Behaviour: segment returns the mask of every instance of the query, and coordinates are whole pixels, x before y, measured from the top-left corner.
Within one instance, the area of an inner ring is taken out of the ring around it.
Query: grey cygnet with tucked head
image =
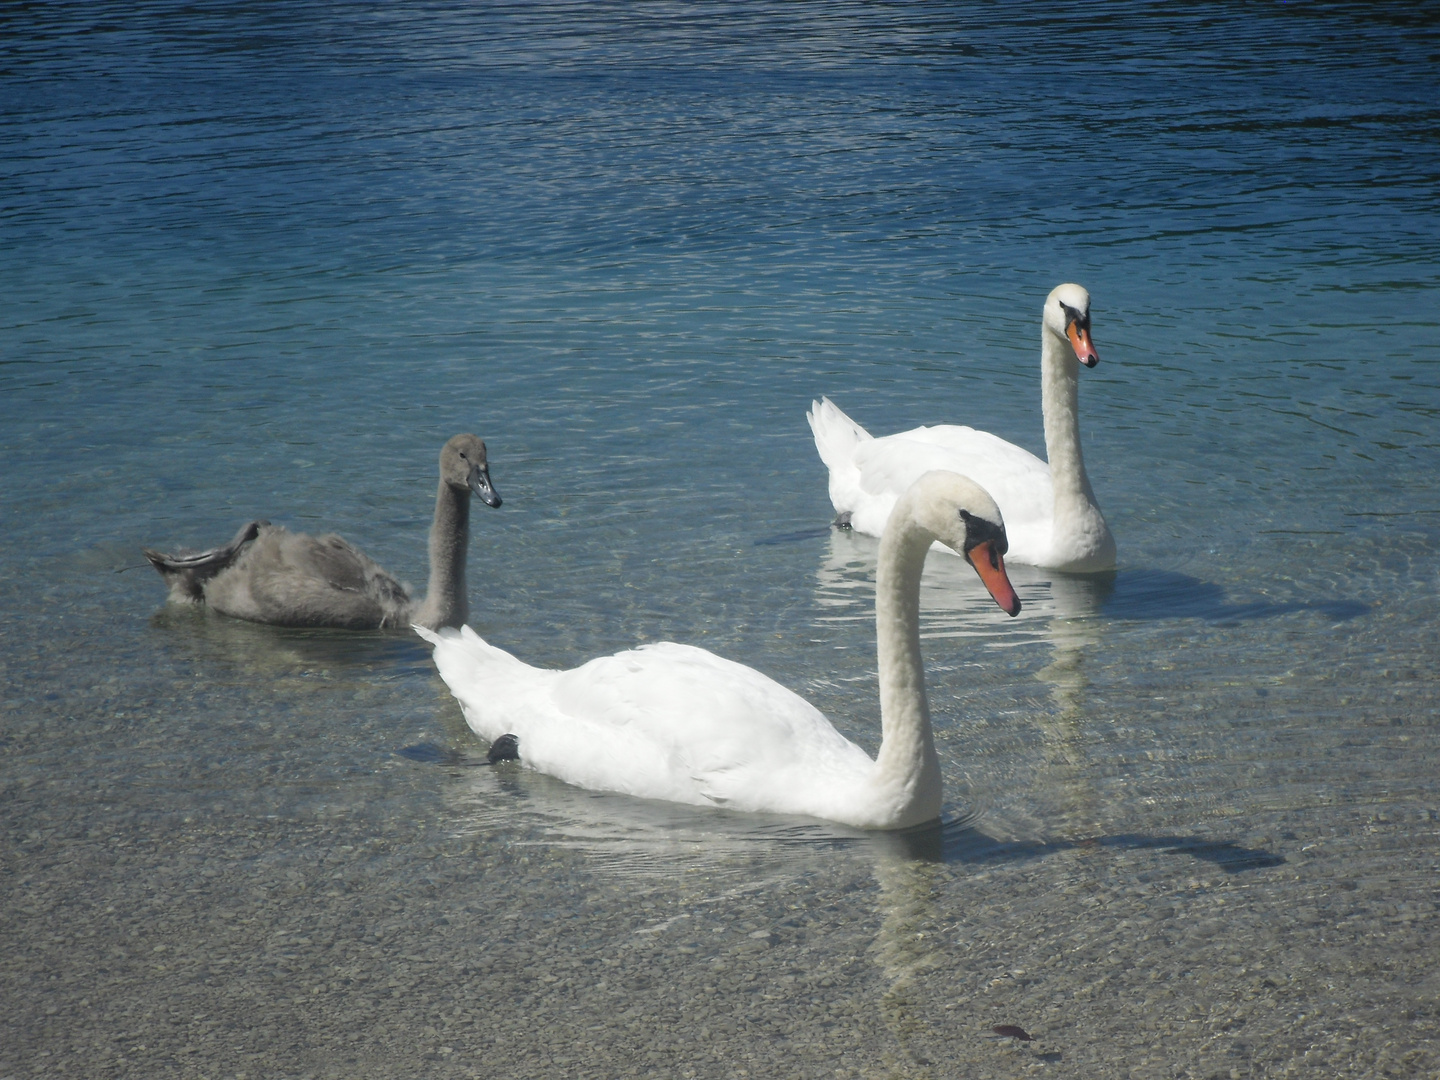
[[[465,570],[469,536],[469,506],[472,492],[490,507],[500,507],[501,499],[490,480],[485,443],[473,434],[460,434],[447,441],[439,456],[440,477],[429,541],[430,579],[424,601],[411,600],[404,586],[359,550],[336,535],[312,536],[294,533],[260,520],[247,523],[227,545],[202,552],[167,554],[147,549],[143,553],[169,585],[171,602],[205,603],[222,614],[252,621],[292,627],[330,627],[348,629],[374,629],[415,624],[429,628],[458,627],[469,618]]]

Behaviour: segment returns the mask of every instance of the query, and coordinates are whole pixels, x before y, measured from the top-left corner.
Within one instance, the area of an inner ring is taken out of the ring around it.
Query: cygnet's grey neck
[[[426,597],[416,610],[410,621],[430,629],[462,626],[468,618],[468,594],[465,569],[469,540],[470,493],[468,489],[457,489],[441,478],[438,487],[435,512],[429,539],[430,574]]]

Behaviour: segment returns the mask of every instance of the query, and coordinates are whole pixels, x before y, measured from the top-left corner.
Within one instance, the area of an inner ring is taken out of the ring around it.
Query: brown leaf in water
[[[1033,1041],[1031,1036],[1022,1028],[1014,1025],[999,1025],[991,1028],[996,1034],[1017,1039],[1021,1041]]]

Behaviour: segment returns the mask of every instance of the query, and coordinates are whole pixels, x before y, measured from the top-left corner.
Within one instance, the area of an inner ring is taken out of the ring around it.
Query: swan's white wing
[[[1054,507],[1050,465],[1027,450],[990,433],[959,425],[941,425],[919,428],[871,442],[856,452],[865,487],[885,480],[891,485],[899,482],[901,492],[930,468],[945,468],[966,475],[986,489],[997,502],[1006,521],[1007,530],[1038,519],[1048,521]]]
[[[690,646],[664,643],[593,660],[577,669],[558,673],[530,667],[465,630],[421,634],[436,645],[436,663],[476,732],[492,740],[505,732],[517,735],[521,760],[536,769],[582,787],[696,804],[716,803],[742,809],[817,814],[816,791],[840,800],[868,775],[874,764],[865,752],[839,735],[819,711],[797,695],[757,671]]]
[[[1049,549],[1053,508],[1053,488],[1048,464],[1024,449],[986,432],[963,426],[938,425],[874,439],[857,446],[852,459],[858,472],[856,505],[852,510],[852,526],[867,534],[880,535],[898,496],[928,470],[943,469],[966,475],[990,492],[1004,516],[1011,558],[1019,562],[1033,562]]]
[[[684,790],[689,796],[746,809],[790,810],[814,801],[796,795],[797,772],[810,774],[803,783],[807,791],[817,781],[854,783],[874,765],[866,754],[841,736],[815,707],[758,671],[689,645],[660,643],[596,660],[562,675],[553,699],[565,717],[609,732],[615,747],[626,751],[610,781],[597,783],[597,767],[587,765],[588,785],[663,798],[677,798],[673,791]],[[639,746],[652,756],[644,775],[637,775],[633,752]],[[614,755],[602,754],[602,769]]]

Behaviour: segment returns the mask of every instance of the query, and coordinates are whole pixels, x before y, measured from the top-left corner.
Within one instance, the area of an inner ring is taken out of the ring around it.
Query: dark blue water
[[[1177,5],[359,4],[11,5],[0,9],[0,678],[4,1021],[0,1075],[146,1075],[998,1076],[1053,1063],[1096,1075],[1426,1075],[1440,1067],[1431,957],[1437,945],[1437,600],[1440,596],[1440,21],[1427,5]],[[1121,551],[1117,576],[1089,581],[1012,567],[1026,612],[1004,622],[962,565],[933,565],[925,583],[925,649],[949,801],[945,832],[909,842],[867,841],[811,825],[638,804],[464,761],[483,756],[418,644],[405,636],[286,633],[170,608],[138,548],[219,544],[252,516],[344,535],[420,586],[437,449],[459,430],[486,438],[503,509],[476,508],[469,583],[476,628],[531,662],[560,665],[663,637],[707,645],[805,692],[862,745],[875,746],[871,542],[825,531],[832,513],[803,412],[825,393],[877,434],[935,421],[972,423],[1040,452],[1037,316],[1059,281],[1088,287],[1101,366],[1081,377],[1086,464]],[[1021,1024],[1036,1042],[990,1038],[994,1024]]]

